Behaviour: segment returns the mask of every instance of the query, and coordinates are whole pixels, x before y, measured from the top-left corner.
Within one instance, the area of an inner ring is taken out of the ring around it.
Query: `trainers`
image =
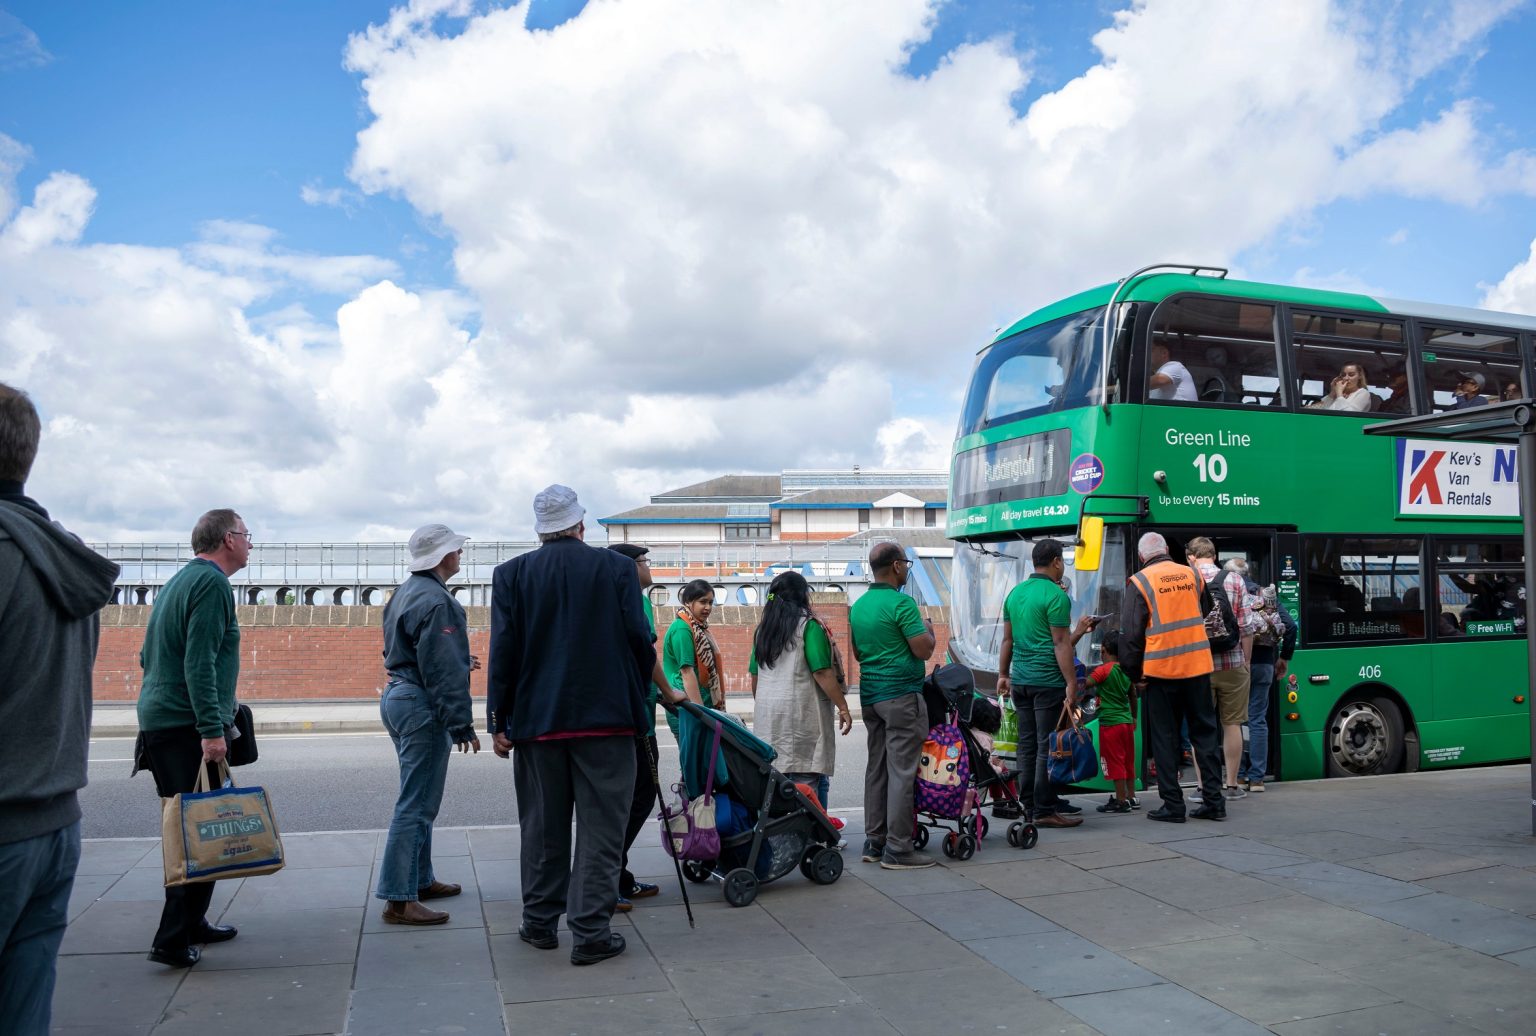
[[[1036,827],[1068,828],[1081,825],[1083,821],[1082,816],[1063,815],[1054,812],[1040,814],[1035,821]]]
[[[615,907],[615,912],[626,913],[633,911],[633,904],[628,898],[620,896],[617,900]]]
[[[1128,800],[1131,810],[1138,811],[1142,808],[1138,798],[1134,796]]]
[[[1021,818],[1022,812],[1019,806],[1005,800],[994,802],[991,812],[994,819],[1011,820]]]
[[[1265,792],[1265,786],[1263,780],[1251,780],[1246,782],[1246,789],[1250,794],[1261,793]]]
[[[1228,800],[1235,800],[1247,797],[1248,792],[1240,786],[1229,786],[1223,789],[1223,797]]]
[[[1115,798],[1112,798],[1106,803],[1096,807],[1096,812],[1107,814],[1126,814],[1132,812],[1132,807],[1128,801],[1122,801]]]
[[[863,849],[861,857],[861,862],[872,863],[876,863],[881,862],[884,851],[884,843],[878,843],[872,840],[866,840]]]
[[[921,869],[932,867],[936,865],[938,861],[927,854],[916,850],[903,853],[899,853],[887,848],[883,853],[880,859],[880,866],[884,869],[898,870]]]
[[[1197,787],[1185,793],[1185,799],[1190,802],[1199,803],[1203,801],[1202,790]]]
[[[1054,812],[1063,816],[1073,817],[1080,815],[1082,811],[1081,807],[1076,806],[1065,800],[1060,800],[1056,806]]]

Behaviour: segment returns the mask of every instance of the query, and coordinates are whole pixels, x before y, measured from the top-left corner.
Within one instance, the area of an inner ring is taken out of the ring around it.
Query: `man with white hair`
[[[1172,562],[1164,536],[1150,531],[1138,541],[1138,556],[1143,568],[1130,578],[1130,589],[1122,598],[1120,666],[1139,687],[1146,706],[1159,792],[1164,805],[1146,814],[1153,820],[1175,823],[1185,822],[1185,803],[1178,779],[1180,723],[1187,722],[1192,750],[1197,761],[1203,789],[1203,804],[1190,814],[1199,819],[1225,820],[1225,803],[1221,795],[1219,732],[1210,680],[1214,662],[1205,631],[1201,601],[1202,577],[1192,568]]]
[[[559,916],[564,912],[573,940],[571,963],[587,966],[623,953],[626,940],[610,928],[618,900],[625,831],[636,778],[635,735],[646,730],[646,686],[656,667],[653,635],[645,619],[635,563],[616,552],[584,544],[584,511],[571,488],[552,484],[534,498],[535,529],[542,546],[498,566],[493,577],[488,699],[489,726],[496,754],[505,759],[514,752],[514,778],[523,841],[520,861],[523,908],[519,938],[538,949],[556,949]],[[576,823],[575,856],[572,860],[571,825],[573,810]]]
[[[376,898],[388,901],[382,917],[386,923],[402,925],[439,925],[447,922],[450,914],[425,907],[422,901],[459,895],[461,886],[436,880],[431,859],[432,831],[445,789],[448,762],[455,745],[462,752],[479,752],[480,744],[474,730],[469,674],[480,665],[470,653],[465,611],[445,585],[460,569],[463,545],[467,538],[439,523],[418,528],[409,539],[411,576],[392,595],[383,613],[384,661],[389,680],[381,698],[381,717],[396,749],[401,773],[400,790],[380,865]]]

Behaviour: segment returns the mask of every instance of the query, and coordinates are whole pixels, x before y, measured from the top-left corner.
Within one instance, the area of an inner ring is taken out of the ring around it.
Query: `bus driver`
[[[1150,350],[1150,360],[1155,372],[1150,376],[1148,398],[1154,400],[1199,401],[1193,379],[1187,368],[1180,361],[1172,360],[1167,345],[1163,343],[1155,343]]]

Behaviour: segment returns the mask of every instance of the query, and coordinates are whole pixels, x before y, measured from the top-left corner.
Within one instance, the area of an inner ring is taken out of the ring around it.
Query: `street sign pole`
[[[1536,410],[1529,406],[1520,406],[1513,413],[1513,422],[1519,430],[1517,458],[1523,534],[1525,585],[1525,627],[1528,662],[1526,703],[1529,711],[1532,754],[1531,767],[1531,800],[1532,834],[1536,836]]]

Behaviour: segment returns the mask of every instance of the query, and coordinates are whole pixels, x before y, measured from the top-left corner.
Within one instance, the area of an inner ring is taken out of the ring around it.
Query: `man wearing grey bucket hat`
[[[409,539],[411,576],[394,593],[383,611],[384,658],[389,680],[381,699],[381,716],[396,749],[401,772],[400,791],[381,860],[376,898],[388,901],[382,916],[387,923],[405,925],[436,925],[448,922],[449,914],[425,907],[420,901],[459,895],[461,886],[436,880],[431,859],[432,828],[442,800],[451,749],[479,752],[470,696],[470,672],[480,666],[470,653],[464,610],[444,584],[459,572],[463,544],[468,539],[439,523],[418,528]]]
[[[519,938],[537,949],[558,948],[557,925],[563,912],[573,939],[572,964],[591,965],[624,952],[625,940],[610,928],[618,897],[624,837],[636,776],[635,735],[646,730],[646,687],[656,662],[653,641],[643,610],[636,565],[623,555],[584,544],[584,512],[573,489],[552,484],[534,499],[535,528],[542,546],[498,566],[493,577],[488,694],[489,728],[497,756],[512,757],[523,850],[520,861],[523,908]],[[573,811],[577,826],[572,859],[571,826]]]

